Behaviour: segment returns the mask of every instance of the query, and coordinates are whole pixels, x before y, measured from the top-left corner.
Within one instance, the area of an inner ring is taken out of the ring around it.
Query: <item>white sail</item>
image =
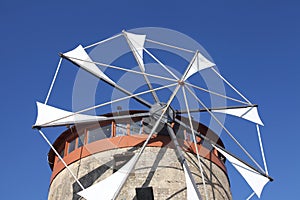
[[[110,200],[115,199],[117,194],[118,194],[121,189],[121,187],[126,180],[134,166],[135,162],[137,158],[138,154],[136,154],[121,168],[110,176],[103,180],[81,191],[77,193],[79,195],[87,200],[100,200],[98,199],[105,200]]]
[[[199,199],[197,191],[195,191],[195,187],[194,189],[192,181],[190,178],[185,167],[185,165],[183,165],[183,168],[185,176],[187,189],[187,200],[195,200]]]
[[[36,101],[38,114],[37,117],[34,127],[43,127],[60,126],[69,125],[77,123],[81,123],[92,122],[97,121],[97,120],[106,118],[107,117],[100,116],[96,116],[81,114],[77,114],[54,107],[38,102],[37,103]]]
[[[138,61],[142,71],[145,72],[145,70],[143,58],[143,50],[146,37],[146,35],[133,34],[133,33],[124,32],[126,35],[130,43],[129,45],[133,53]]]
[[[248,120],[252,122],[263,126],[264,125],[262,121],[259,116],[257,107],[247,107],[245,108],[235,108],[221,109],[211,110],[212,112],[228,114],[243,118],[244,119]]]
[[[255,170],[251,168],[247,165],[234,157],[221,149],[213,145],[214,148],[224,156],[226,157],[226,158],[236,169],[243,177],[255,193],[260,199],[261,193],[262,191],[265,185],[265,184],[269,182],[269,178],[266,177],[261,174]]]
[[[215,64],[210,61],[206,58],[199,52],[195,53],[197,54],[195,59],[194,59],[192,64],[191,65],[191,66],[184,79],[185,80],[189,78],[191,76],[197,72],[207,68],[215,66]]]
[[[114,83],[114,81],[113,81],[107,76],[94,64],[89,56],[85,50],[82,46],[83,45],[79,45],[78,47],[70,51],[63,54],[64,56],[85,70],[91,73],[97,77],[101,79],[108,81],[106,82]]]

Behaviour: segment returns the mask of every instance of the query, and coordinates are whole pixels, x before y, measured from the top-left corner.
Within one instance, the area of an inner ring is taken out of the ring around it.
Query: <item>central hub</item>
[[[173,109],[169,106],[167,109],[167,104],[165,103],[155,103],[150,109],[150,116],[155,119],[158,120],[162,114],[164,112],[165,112],[161,120],[162,123],[171,123],[173,122],[175,117],[175,113]]]
[[[184,81],[183,80],[179,80],[178,83],[179,85],[183,86],[184,85]]]
[[[162,129],[166,128],[166,123],[171,123],[174,121],[175,117],[175,111],[169,106],[167,109],[167,104],[165,103],[155,103],[150,109],[150,117],[144,118],[143,119],[144,130],[146,133],[150,133],[157,120],[159,120],[162,114],[163,113],[164,113],[160,121],[160,125],[158,127],[156,131],[159,134],[167,134],[167,131],[162,131]]]

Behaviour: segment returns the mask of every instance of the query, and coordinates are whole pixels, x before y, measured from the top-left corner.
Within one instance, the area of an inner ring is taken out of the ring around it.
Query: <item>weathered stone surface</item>
[[[135,198],[135,187],[145,187],[149,186],[153,187],[154,197],[156,199],[186,199],[186,186],[184,173],[173,149],[167,148],[147,147],[137,164],[134,171],[130,176],[118,197],[118,199],[126,200]],[[70,165],[71,169],[85,187],[87,187],[104,179],[113,173],[113,155],[122,153],[133,149],[125,148],[98,153],[92,156],[84,158]],[[201,159],[206,176],[206,186],[209,199],[224,200],[231,199],[230,187],[228,179],[226,175],[218,166],[206,159]],[[48,200],[54,200],[61,199],[68,200],[83,199],[76,194],[80,189],[76,182],[66,169],[63,169],[56,177],[50,186]],[[185,155],[194,178],[204,200],[205,199],[203,186],[200,172],[196,165],[198,161],[195,155],[189,153]]]

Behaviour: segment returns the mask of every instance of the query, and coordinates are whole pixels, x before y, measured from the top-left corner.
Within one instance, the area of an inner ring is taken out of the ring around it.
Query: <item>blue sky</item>
[[[59,58],[57,53],[66,51],[80,43],[88,44],[118,33],[123,29],[152,26],[170,28],[186,34],[193,38],[203,45],[217,63],[221,73],[237,86],[251,101],[260,105],[260,110],[265,126],[262,130],[269,170],[275,181],[266,186],[261,199],[295,199],[298,194],[300,171],[300,165],[298,159],[298,142],[300,138],[298,131],[300,94],[298,90],[300,73],[299,65],[300,39],[300,4],[297,0],[278,1],[274,0],[258,1],[199,1],[156,1],[133,0],[115,1],[88,1],[84,2],[64,1],[53,1],[49,2],[35,1],[13,1],[1,0],[0,4],[1,44],[0,54],[1,62],[1,71],[0,75],[2,142],[0,149],[2,154],[0,175],[1,179],[1,199],[46,199],[48,190],[49,180],[51,173],[47,163],[47,153],[49,148],[36,131],[30,129],[36,118],[35,100],[44,101],[45,97]],[[237,200],[250,194],[250,190],[245,191],[240,189],[238,184],[232,189]],[[63,86],[67,88],[74,84],[70,82]]]

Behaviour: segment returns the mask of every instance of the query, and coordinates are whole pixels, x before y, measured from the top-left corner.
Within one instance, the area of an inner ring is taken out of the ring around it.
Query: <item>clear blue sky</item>
[[[0,83],[1,99],[1,165],[0,169],[1,185],[1,199],[47,199],[49,180],[51,173],[47,163],[48,146],[31,126],[34,122],[36,114],[35,100],[44,101],[53,74],[58,60],[58,52],[66,51],[80,43],[87,44],[118,33],[123,29],[152,26],[164,27],[180,31],[195,39],[207,49],[223,74],[234,83],[254,102],[260,105],[260,110],[265,126],[262,130],[270,173],[276,181],[266,186],[261,199],[294,199],[298,196],[300,172],[299,156],[299,102],[300,68],[299,64],[300,44],[300,2],[296,0],[235,1],[204,1],[200,0],[186,1],[130,0],[116,1],[86,1],[82,3],[71,1],[16,1],[0,0],[1,45],[0,52],[1,64]],[[239,191],[239,186],[235,185],[233,189],[236,199],[244,197],[251,191]]]

